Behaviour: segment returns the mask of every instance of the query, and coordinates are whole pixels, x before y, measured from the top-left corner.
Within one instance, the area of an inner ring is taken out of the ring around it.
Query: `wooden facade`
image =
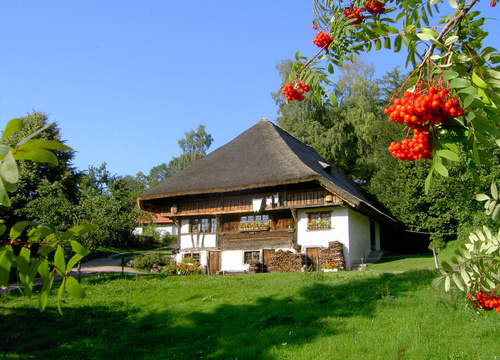
[[[205,199],[183,199],[180,201],[163,205],[164,212],[161,213],[162,216],[173,217],[226,214],[245,213],[250,213],[254,212],[253,199],[267,199],[278,194],[278,198],[272,203],[266,205],[263,209],[264,212],[273,211],[298,207],[304,207],[342,205],[343,203],[339,197],[330,193],[323,189],[314,189],[312,190],[306,190],[289,192],[263,193],[250,195],[234,196],[216,196]]]

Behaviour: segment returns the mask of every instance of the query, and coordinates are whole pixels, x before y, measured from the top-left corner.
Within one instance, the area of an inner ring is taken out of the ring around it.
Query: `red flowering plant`
[[[308,227],[309,229],[320,228],[329,228],[331,227],[331,223],[329,219],[320,219],[316,220],[310,219],[308,223]]]
[[[338,269],[340,264],[339,262],[332,262],[328,260],[322,264],[322,269]]]
[[[263,230],[265,230],[269,229],[269,224],[265,222],[260,221],[258,222],[243,222],[239,223],[238,229],[241,231]]]

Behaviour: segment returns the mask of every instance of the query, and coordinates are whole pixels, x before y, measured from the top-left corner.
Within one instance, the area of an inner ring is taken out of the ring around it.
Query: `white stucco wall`
[[[348,249],[349,255],[346,259],[346,265],[349,269],[353,263],[360,263],[362,259],[366,259],[370,252],[370,222],[369,218],[359,213],[349,209],[349,231],[350,239]]]
[[[160,235],[168,234],[173,235],[177,235],[177,227],[173,224],[158,224],[153,226],[155,226],[155,231]],[[142,225],[144,226],[139,226],[134,229],[133,232],[134,235],[142,235],[143,231],[143,227],[149,226],[147,225]]]
[[[225,251],[221,252],[221,271],[248,271],[249,265],[244,263],[244,251],[236,250],[232,251]]]
[[[298,239],[297,237],[298,245],[302,245],[302,252],[305,253],[305,249],[309,247],[328,247],[328,243],[332,241],[340,241],[346,246],[348,246],[349,232],[349,218],[348,209],[343,207],[336,208],[324,208],[314,209],[314,212],[331,211],[331,230],[307,230],[308,213],[312,211],[298,211]]]

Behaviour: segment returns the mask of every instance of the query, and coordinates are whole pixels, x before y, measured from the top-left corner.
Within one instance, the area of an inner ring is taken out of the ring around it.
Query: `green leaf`
[[[10,231],[10,239],[13,240],[17,239],[28,226],[35,228],[38,226],[38,223],[33,221],[22,221],[15,223],[12,227]]]
[[[391,41],[389,37],[387,37],[386,39],[385,37],[384,44],[384,48],[389,49],[391,49]]]
[[[455,271],[452,275],[454,281],[456,285],[461,291],[465,291],[465,289],[462,283],[461,279]]]
[[[459,73],[455,71],[451,70],[444,70],[443,73],[443,81],[448,81],[459,76]]]
[[[11,148],[10,147],[6,145],[0,144],[0,155],[5,155],[10,152],[11,152]]]
[[[4,139],[9,136],[13,134],[23,128],[23,123],[21,119],[15,118],[16,119],[11,119],[7,124],[4,130],[0,139]]]
[[[488,195],[484,194],[476,194],[475,199],[478,201],[483,201],[490,200],[490,197]]]
[[[491,216],[493,220],[497,220],[500,210],[500,204],[497,204]]]
[[[418,33],[416,34],[418,38],[425,41],[425,40],[430,41],[434,40],[435,42],[435,36],[431,35],[433,34],[425,33]]]
[[[14,257],[14,253],[11,245],[6,245],[0,248],[0,287],[5,288],[8,284],[10,275],[10,271]]]
[[[434,170],[439,174],[444,177],[448,177],[449,176],[448,171],[444,165],[442,163],[436,162],[435,167],[434,165]]]
[[[61,304],[63,292],[65,287],[66,279],[64,277],[60,285],[57,296],[57,307],[60,314],[61,315],[63,315]]]
[[[66,268],[63,249],[60,245],[58,245],[54,256],[54,263],[56,271],[59,275],[64,277]]]
[[[485,89],[487,88],[487,84],[476,74],[475,69],[472,74],[472,82],[480,88]]]
[[[450,278],[448,275],[445,279],[445,292],[448,292],[450,289]]]
[[[448,37],[445,41],[445,46],[447,46],[447,47],[451,45],[460,39],[459,38],[459,37],[455,35]]]
[[[66,289],[68,293],[72,296],[77,298],[81,298],[85,297],[85,293],[79,282],[73,277],[68,277],[66,280]]]
[[[448,0],[450,6],[455,9],[459,6],[458,5],[456,1],[457,0]]]
[[[28,152],[37,149],[56,150],[67,151],[71,151],[71,148],[59,142],[50,140],[36,139],[31,139],[26,142],[22,145],[18,147],[18,151],[23,151]]]
[[[402,37],[401,35],[397,35],[394,42],[394,52],[396,52],[396,53],[400,51],[402,46]]]
[[[54,272],[52,272],[46,276],[48,277],[46,278],[45,278],[39,298],[39,308],[40,312],[43,312],[46,306],[48,298],[48,296],[52,287],[53,282],[54,278]]]
[[[74,252],[82,256],[82,257],[86,256],[90,254],[90,251],[88,250],[77,241],[73,240],[69,243],[71,243],[71,246]]]
[[[459,160],[459,159],[458,155],[450,150],[440,150],[436,153],[439,157],[443,157],[450,160],[458,162]]]
[[[434,172],[430,171],[426,178],[425,182],[424,191],[425,189],[425,194],[428,194],[432,180],[433,173]]]
[[[451,80],[449,86],[451,88],[464,88],[472,86],[470,84],[470,83],[467,79],[461,78],[455,78]]]
[[[5,185],[7,184],[4,180],[0,178],[0,205],[7,206],[5,207],[10,207],[11,205],[11,203],[8,195],[7,190]]]
[[[19,152],[13,157],[17,160],[28,160],[39,163],[48,163],[54,165],[58,165],[58,160],[56,155],[51,151],[43,149],[36,149],[26,152]]]
[[[80,225],[76,225],[71,228],[67,230],[61,235],[61,239],[63,240],[67,240],[84,234],[89,231],[94,230],[97,226],[93,224],[78,224]]]
[[[75,254],[68,262],[67,266],[66,267],[66,272],[69,273],[72,269],[84,256],[83,256],[79,254]]]
[[[491,192],[493,199],[498,200],[498,191],[497,187],[495,183],[492,183],[490,187]]]
[[[19,180],[19,174],[17,164],[12,153],[9,151],[6,155],[0,167],[0,175],[6,182],[11,183],[17,183]]]

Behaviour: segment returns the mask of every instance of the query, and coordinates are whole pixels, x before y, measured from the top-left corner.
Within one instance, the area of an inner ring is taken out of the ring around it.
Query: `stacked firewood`
[[[253,260],[249,262],[249,267],[248,272],[251,273],[259,273],[263,272],[263,265],[262,263],[258,261]]]
[[[278,250],[270,257],[268,271],[271,272],[299,272],[304,262],[304,258],[303,254],[298,253],[294,253],[289,251]]]
[[[319,266],[320,266],[327,261],[329,261],[332,263],[338,263],[338,269],[345,269],[345,261],[344,259],[342,243],[338,241],[334,241],[329,243],[329,247],[325,249],[320,249],[319,260]]]

